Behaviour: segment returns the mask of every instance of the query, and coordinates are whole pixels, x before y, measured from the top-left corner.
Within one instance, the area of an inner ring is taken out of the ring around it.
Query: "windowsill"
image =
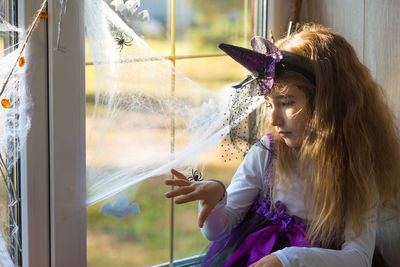
[[[202,255],[198,255],[174,261],[173,266],[176,267],[182,267],[197,266],[201,266],[201,262],[202,262],[205,256],[205,254],[200,254]],[[170,266],[170,263],[168,261],[167,263],[163,263],[158,265],[151,266],[154,267],[166,267]]]

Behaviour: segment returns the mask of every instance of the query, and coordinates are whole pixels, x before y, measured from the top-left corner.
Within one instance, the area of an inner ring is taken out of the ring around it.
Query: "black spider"
[[[129,36],[122,32],[115,32],[114,35],[114,39],[118,46],[120,53],[124,47],[125,46],[132,46],[133,42],[133,38]]]
[[[192,170],[192,176],[189,176],[188,179],[190,181],[200,181],[204,180],[202,178],[202,173],[200,172],[199,174],[197,170],[193,169]]]

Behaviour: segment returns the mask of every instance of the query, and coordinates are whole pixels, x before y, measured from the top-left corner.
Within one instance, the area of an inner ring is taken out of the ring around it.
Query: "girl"
[[[399,216],[400,190],[400,146],[396,128],[391,112],[384,102],[380,87],[374,82],[366,67],[360,63],[354,50],[343,37],[321,26],[311,25],[277,43],[277,47],[259,36],[252,40],[253,50],[222,44],[220,48],[251,71],[252,75],[241,84],[242,90],[246,90],[244,84],[256,82],[266,99],[266,111],[271,133],[260,139],[261,145],[254,145],[243,160],[226,192],[222,182],[215,180],[189,182],[184,175],[172,169],[172,173],[179,179],[167,180],[166,184],[180,187],[165,194],[167,198],[181,196],[174,201],[179,204],[200,199],[199,225],[206,238],[213,241],[204,260],[203,266],[352,266],[386,266],[378,252],[374,253],[376,224],[382,210],[391,210],[395,216]]]

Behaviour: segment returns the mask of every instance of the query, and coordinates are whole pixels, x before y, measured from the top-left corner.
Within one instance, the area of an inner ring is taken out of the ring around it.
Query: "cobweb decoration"
[[[247,93],[246,98],[241,97],[244,91],[231,89],[230,85],[218,92],[201,87],[183,75],[167,60],[163,58],[150,48],[120,16],[107,2],[95,0],[86,0],[85,5],[85,31],[90,44],[90,54],[93,59],[96,81],[96,92],[92,99],[86,99],[93,102],[94,106],[87,105],[88,110],[93,110],[91,117],[87,117],[87,205],[91,205],[116,194],[144,180],[170,174],[170,169],[175,168],[189,175],[192,169],[198,169],[199,160],[201,156],[213,150],[228,136],[231,131],[264,101],[263,96]],[[119,47],[114,37],[116,32],[131,41],[131,46]],[[175,129],[176,137],[173,141],[170,137],[171,128]],[[170,142],[174,143],[174,149],[171,154]],[[175,81],[172,86],[171,79]]]
[[[13,25],[12,25],[5,20],[1,17],[0,18],[0,32],[22,32],[22,29],[19,28]]]
[[[66,13],[68,0],[59,0],[59,11],[58,15],[57,32],[57,38],[56,45],[55,49],[58,50],[60,49],[60,41],[61,35],[62,19],[64,14]]]
[[[0,262],[2,267],[14,267],[15,265],[12,260],[9,254],[3,233],[0,233]]]
[[[11,77],[1,97],[2,105],[6,100],[8,104],[0,106],[0,171],[7,197],[7,207],[0,203],[2,212],[8,219],[1,222],[0,243],[0,257],[7,257],[9,252],[13,257],[21,247],[19,233],[19,228],[13,211],[20,201],[16,193],[13,181],[13,168],[17,160],[22,147],[25,143],[30,126],[30,118],[28,114],[30,103],[30,99],[25,88],[24,73],[24,69],[19,67]],[[20,48],[0,60],[0,83],[3,84],[6,80],[12,66],[19,56]],[[7,246],[9,250],[2,249]],[[6,264],[5,266],[15,266]]]
[[[40,14],[44,11],[47,6],[47,0],[43,0],[41,6],[34,16],[32,24],[27,28],[26,32],[14,25],[10,24],[2,18],[0,18],[0,35],[8,39],[14,40],[14,38],[22,41],[1,51],[0,66],[0,148],[0,174],[4,188],[0,194],[5,194],[6,200],[6,206],[3,201],[0,204],[0,212],[2,213],[0,223],[0,258],[3,266],[14,266],[18,261],[18,255],[21,251],[20,232],[19,226],[16,220],[18,205],[21,201],[14,184],[15,166],[19,158],[20,153],[26,142],[27,136],[31,123],[30,114],[29,110],[32,105],[32,101],[29,94],[29,70],[35,60],[40,60],[31,53],[26,53],[25,50],[34,31],[40,20]]]
[[[143,10],[139,11],[140,6],[142,1],[138,0],[106,0],[105,2],[110,5],[117,14],[120,14],[122,19],[129,25],[129,22],[135,20],[143,22],[147,22],[150,20],[150,16],[148,10]]]
[[[26,83],[27,69],[29,69],[31,57],[22,51],[23,44],[19,43],[0,51],[0,55],[4,55],[0,60],[0,83],[1,87],[0,99],[1,103],[0,108],[0,169],[1,183],[4,184],[4,191],[6,195],[7,205],[0,203],[0,208],[3,218],[0,222],[0,259],[3,266],[14,266],[13,258],[21,248],[20,239],[20,230],[16,220],[14,210],[20,201],[13,183],[13,169],[19,157],[20,152],[26,141],[28,132],[30,128],[30,119],[29,110],[31,106],[31,100]],[[0,34],[4,36],[18,34],[18,39],[23,39],[23,30],[7,23],[3,18],[0,18]],[[16,61],[18,63],[15,67]]]

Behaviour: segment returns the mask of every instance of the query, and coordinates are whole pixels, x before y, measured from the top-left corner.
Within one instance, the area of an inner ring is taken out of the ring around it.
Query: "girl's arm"
[[[240,165],[237,171],[232,179],[231,183],[227,189],[227,193],[224,199],[218,203],[208,216],[201,231],[208,240],[213,241],[223,238],[229,235],[233,230],[244,218],[248,210],[253,203],[255,199],[263,189],[264,183],[263,181],[266,173],[266,169],[268,158],[268,150],[255,144],[250,150]],[[264,137],[261,141],[265,145],[269,145],[268,138]],[[202,208],[201,202],[199,204],[199,212]]]
[[[369,216],[369,220],[364,223],[361,235],[355,239],[352,239],[353,232],[349,229],[345,229],[345,242],[342,246],[341,250],[326,249],[320,248],[312,248],[290,247],[272,253],[277,256],[282,263],[284,267],[295,267],[306,266],[310,267],[317,266],[334,267],[338,266],[343,267],[367,267],[371,266],[375,245],[377,211],[374,209]]]

